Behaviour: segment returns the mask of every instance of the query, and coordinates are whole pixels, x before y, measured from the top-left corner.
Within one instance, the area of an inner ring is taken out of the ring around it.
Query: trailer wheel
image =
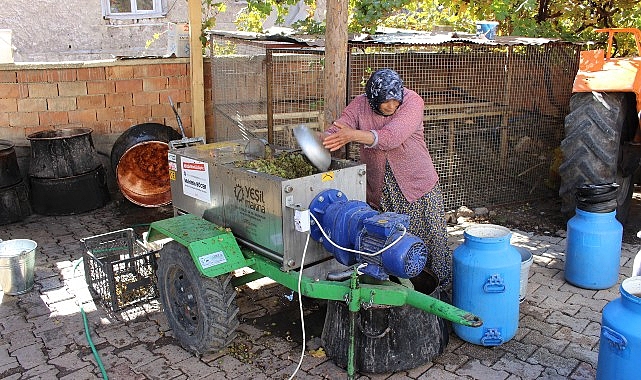
[[[570,112],[565,119],[565,139],[560,143],[564,156],[564,161],[559,168],[561,182],[559,193],[562,202],[561,211],[568,217],[573,215],[576,205],[575,193],[578,186],[589,184],[597,184],[617,182],[621,185],[617,198],[617,217],[622,223],[627,216],[632,192],[631,176],[638,164],[623,163],[622,144],[631,139],[638,124],[635,113],[634,98],[624,93],[577,93],[572,96],[570,103]]]
[[[203,277],[196,267],[187,249],[183,246],[175,242],[170,242],[162,248],[158,262],[158,285],[160,298],[164,311],[174,335],[185,349],[199,355],[224,349],[236,337],[236,330],[239,324],[237,316],[239,310],[235,300],[236,292],[231,283],[232,275],[227,274],[211,278]]]

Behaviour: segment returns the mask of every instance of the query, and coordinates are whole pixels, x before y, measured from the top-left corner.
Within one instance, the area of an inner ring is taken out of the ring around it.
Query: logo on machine
[[[265,206],[264,191],[255,188],[250,186],[236,184],[234,190],[234,195],[236,200],[243,205],[243,206],[262,213],[265,213]]]
[[[205,171],[205,164],[203,163],[187,162],[183,162],[183,169],[187,170],[204,171]]]

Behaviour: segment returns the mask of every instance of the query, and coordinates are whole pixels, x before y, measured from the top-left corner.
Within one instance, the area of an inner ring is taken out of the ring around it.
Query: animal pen
[[[580,45],[556,40],[508,37],[498,37],[494,40],[481,40],[473,36],[450,34],[379,35],[368,41],[350,41],[348,45],[348,70],[346,102],[363,93],[366,81],[373,71],[386,67],[396,70],[401,76],[406,87],[419,93],[425,101],[424,132],[427,145],[439,174],[446,211],[462,206],[477,207],[531,200],[550,195],[558,186],[556,169],[561,158],[559,146],[564,134],[564,118],[568,111],[573,79],[578,68]],[[277,145],[297,148],[291,129],[302,123],[317,130],[324,129],[323,110],[324,51],[322,47],[308,45],[302,40],[247,39],[235,35],[210,33],[215,123],[214,140],[219,141],[255,135]],[[349,158],[358,159],[358,148],[352,145],[346,153]]]

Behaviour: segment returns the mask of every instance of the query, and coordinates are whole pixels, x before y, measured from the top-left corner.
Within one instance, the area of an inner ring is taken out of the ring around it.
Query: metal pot
[[[29,190],[25,181],[21,180],[18,183],[12,186],[0,188],[0,225],[13,223],[24,219],[31,214],[31,209],[29,197]]]
[[[76,176],[55,179],[30,177],[32,205],[35,213],[43,215],[71,215],[86,212],[104,206],[110,199],[106,178],[105,170],[101,164],[99,167],[87,173]]]
[[[62,178],[80,175],[94,170],[101,165],[91,137],[92,130],[85,128],[76,128],[74,129],[62,129],[43,131],[31,134],[27,138],[31,144],[31,160],[29,170],[29,176],[39,178]]]
[[[13,142],[6,140],[0,140],[0,189],[18,184],[22,179],[17,160],[17,158]]]
[[[171,194],[167,156],[169,148],[169,141],[181,139],[181,135],[169,126],[155,123],[145,123],[131,127],[115,140],[111,153],[111,164],[116,176],[116,181],[123,196],[133,203],[145,207],[157,207],[171,203]]]

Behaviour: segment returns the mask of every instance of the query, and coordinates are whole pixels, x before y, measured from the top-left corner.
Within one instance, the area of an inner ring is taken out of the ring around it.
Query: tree
[[[432,30],[434,26],[443,25],[450,26],[459,31],[474,32],[476,20],[499,20],[499,34],[538,37],[560,38],[572,41],[605,41],[606,35],[594,33],[592,29],[607,27],[634,27],[641,28],[641,2],[634,0],[419,0],[349,0],[349,30],[355,33],[374,32],[377,26],[384,26],[417,30]],[[282,21],[290,5],[296,4],[298,0],[248,0],[248,6],[239,17],[238,25],[240,29],[258,32],[262,31],[262,22],[275,9],[277,13],[277,23]],[[312,20],[313,12],[310,12],[308,19],[298,24],[301,33],[323,34],[323,22]],[[629,51],[632,46],[630,41],[622,40],[617,43],[619,50]],[[315,0],[305,0],[305,3],[315,9]]]

